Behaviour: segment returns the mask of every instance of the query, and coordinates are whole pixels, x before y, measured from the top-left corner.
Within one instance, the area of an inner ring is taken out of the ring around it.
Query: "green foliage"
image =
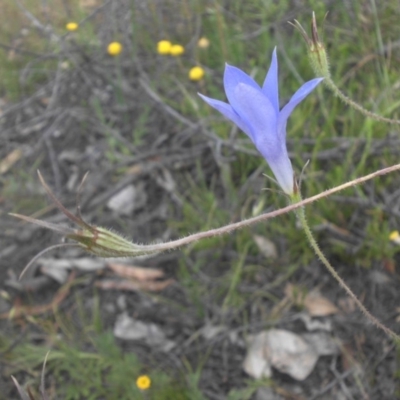
[[[246,388],[242,389],[234,389],[230,391],[228,395],[227,400],[250,400],[254,394],[257,390],[258,389],[265,387],[266,388],[273,386],[271,381],[267,379],[259,379],[261,380],[253,381],[248,381],[247,384]]]
[[[49,35],[44,33],[48,21],[55,34],[61,37],[66,34],[65,25],[70,20],[65,16],[69,13],[72,20],[79,21],[84,17],[85,13],[78,0],[69,0],[68,5],[62,0],[53,0],[50,8],[38,0],[30,0],[23,2],[23,6],[19,8],[17,2],[10,0],[4,0],[0,6],[0,13],[3,17],[0,32],[0,41],[2,45],[0,49],[0,96],[5,97],[9,100],[16,100],[23,96],[28,95],[42,84],[47,83],[52,77],[57,65],[57,54],[61,51],[60,42],[49,40]],[[94,24],[87,24],[84,29],[80,28],[74,35],[82,45],[94,44]],[[43,27],[40,28],[31,23],[29,16],[36,18]],[[73,15],[68,11],[73,10]]]
[[[111,333],[103,333],[93,338],[91,351],[84,350],[72,342],[57,339],[54,344],[54,348],[50,351],[46,368],[47,375],[56,388],[58,397],[68,400],[108,398],[106,399],[129,399],[186,400],[204,400],[197,388],[193,383],[190,372],[186,377],[187,381],[178,381],[174,378],[156,370],[147,375],[151,378],[151,387],[145,391],[137,389],[136,378],[143,374],[144,367],[133,353],[123,354]],[[13,374],[20,370],[32,371],[32,368],[39,367],[49,349],[43,346],[34,346],[30,344],[23,344],[16,347],[13,351]],[[32,383],[32,387],[39,386]]]
[[[285,206],[287,202],[283,195],[272,191],[262,192],[247,183],[260,165],[270,175],[265,160],[248,152],[254,150],[244,134],[232,131],[232,126],[198,98],[196,92],[224,100],[222,77],[225,62],[240,67],[262,84],[273,47],[278,46],[282,106],[305,79],[313,78],[302,37],[285,22],[295,18],[308,28],[311,15],[308,10],[314,10],[319,23],[329,13],[321,33],[330,58],[332,78],[348,96],[384,116],[398,117],[400,104],[398,89],[399,66],[397,58],[385,44],[398,39],[399,6],[393,1],[385,2],[385,7],[372,8],[357,2],[335,5],[331,2],[308,0],[293,11],[293,2],[266,0],[204,1],[195,0],[162,2],[169,12],[159,11],[159,0],[147,0],[145,13],[131,0],[130,29],[123,30],[119,18],[114,16],[112,33],[131,44],[130,52],[123,62],[110,63],[107,76],[119,107],[124,110],[128,103],[125,82],[140,86],[137,76],[144,77],[160,101],[136,99],[140,112],[128,139],[138,148],[145,143],[146,133],[152,129],[153,101],[158,105],[157,113],[165,113],[179,132],[187,128],[187,122],[206,127],[221,143],[210,142],[219,152],[219,174],[209,177],[202,162],[180,182],[183,203],[181,219],[174,218],[167,223],[179,236],[220,226],[252,215],[252,205],[260,201],[263,212]],[[383,142],[390,133],[398,134],[398,128],[367,119],[350,109],[325,89],[319,88],[291,116],[287,128],[292,161],[298,177],[306,161],[311,160],[303,175],[302,192],[306,197],[399,161],[396,150]],[[228,309],[239,309],[248,300],[271,294],[241,293],[240,284],[254,281],[254,276],[266,266],[248,262],[246,258],[260,255],[252,239],[253,229],[281,244],[281,262],[266,264],[276,270],[278,286],[300,267],[309,264],[315,257],[292,215],[285,215],[259,226],[234,233],[230,236],[207,239],[182,250],[178,276],[201,317],[206,315],[205,299]],[[398,178],[387,176],[367,185],[342,192],[342,200],[326,199],[305,209],[311,228],[332,226],[355,235],[360,244],[350,252],[347,245],[330,237],[326,230],[320,228],[315,234],[331,259],[368,268],[384,259],[393,259],[396,249],[389,241],[388,234],[398,227],[383,205],[386,192],[398,189]],[[87,325],[94,336],[91,352],[71,342],[76,332],[64,321],[64,333],[71,331],[68,342],[58,341],[49,356],[48,370],[56,382],[58,397],[67,399],[124,398],[142,398],[134,382],[143,367],[134,355],[121,353],[109,334],[101,334],[102,324],[99,315]],[[25,52],[11,52],[22,28],[29,27],[29,34],[22,37],[22,49],[33,53],[59,55],[62,45],[50,41],[30,26],[14,1],[5,0],[0,7],[0,14],[7,15],[0,31],[0,42],[8,45],[0,53],[0,94],[11,100],[30,92],[56,75],[56,58],[44,59]],[[149,392],[149,399],[201,399],[193,374],[188,376],[185,383],[156,370],[150,374],[154,384]],[[108,147],[107,156],[111,165],[120,162],[121,154],[131,158],[131,152],[114,132],[113,120],[106,116],[106,106],[96,99],[82,99],[81,107],[90,107],[94,117],[104,130]],[[98,34],[104,29],[102,18],[90,18],[72,36],[75,44],[84,54],[103,60],[106,54]],[[16,370],[30,371],[40,365],[47,351],[44,347],[25,344],[14,351]],[[60,36],[65,35],[64,22],[84,19],[90,13],[73,1],[69,18],[55,7],[48,20]],[[157,55],[155,51],[157,40],[166,39],[186,45],[186,54],[179,59]],[[15,183],[29,185],[29,176],[19,172],[13,176],[1,178],[3,196],[13,200],[18,192]],[[194,83],[187,80],[187,69],[196,64],[205,66],[207,74],[203,81]],[[249,387],[230,392],[230,400],[251,398],[256,388],[249,383]],[[211,43],[207,49],[196,48],[197,36],[206,36]],[[29,211],[33,212],[44,204],[29,195]],[[28,1],[27,8],[39,16],[40,2]],[[19,78],[21,69],[34,62],[22,85]],[[197,277],[206,270],[213,283],[212,288]],[[226,248],[238,255],[235,259],[226,261],[224,252]],[[20,199],[15,205],[14,213],[26,206],[26,199]],[[65,54],[71,68],[76,68],[75,59]],[[275,184],[265,179],[265,188],[277,189]],[[217,271],[209,271],[210,260],[218,267]],[[123,115],[122,121],[131,118],[129,108]],[[239,149],[230,147],[232,143],[241,145]],[[356,236],[360,229],[365,236]],[[194,135],[202,135],[200,128]],[[357,202],[368,206],[358,207]]]

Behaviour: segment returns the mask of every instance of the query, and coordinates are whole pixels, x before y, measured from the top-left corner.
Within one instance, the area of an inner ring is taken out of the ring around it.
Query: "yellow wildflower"
[[[392,232],[391,232],[389,236],[389,238],[390,240],[395,242],[398,243],[400,242],[400,235],[398,231],[397,230]]]
[[[170,52],[172,46],[171,42],[170,42],[166,40],[162,40],[157,43],[157,52],[162,55],[166,55],[171,53]]]
[[[123,48],[121,43],[117,42],[112,42],[108,45],[107,50],[108,54],[112,56],[116,56],[120,54],[121,53]]]
[[[79,25],[75,22],[70,22],[65,25],[67,26],[65,26],[68,31],[76,31],[78,29]]]
[[[176,44],[177,45],[172,45],[170,49],[170,54],[173,56],[179,56],[183,54],[185,50],[183,46]]]
[[[206,37],[203,37],[198,40],[198,45],[197,43],[198,47],[199,47],[204,49],[209,47],[210,42],[209,41]]]
[[[198,81],[202,79],[204,77],[205,73],[204,69],[198,66],[194,66],[196,67],[191,68],[189,72],[189,79],[194,81]]]
[[[137,378],[136,383],[137,387],[141,390],[146,390],[150,388],[151,384],[151,380],[149,376],[146,375],[142,375]]]

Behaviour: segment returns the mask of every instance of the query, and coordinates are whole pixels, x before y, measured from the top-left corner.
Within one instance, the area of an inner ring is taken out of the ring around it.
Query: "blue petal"
[[[293,111],[296,106],[324,79],[322,78],[317,78],[307,82],[300,87],[292,97],[289,102],[289,103],[284,106],[279,115],[278,122],[278,133],[281,139],[281,140],[285,140],[286,134],[286,124],[288,119],[290,115]]]
[[[259,90],[244,84],[238,84],[234,92],[234,96],[240,107],[235,110],[244,121],[250,126],[252,134],[251,135],[254,143],[258,150],[264,157],[270,166],[279,184],[286,193],[293,194],[293,171],[291,163],[287,153],[285,141],[279,138],[277,130],[277,115],[271,101]]]
[[[286,148],[286,144],[283,144],[279,157],[277,157],[269,161],[269,165],[283,191],[288,194],[293,194],[294,190],[294,174],[291,162],[288,156]]]
[[[257,148],[265,146],[268,154],[269,151],[274,152],[278,146],[277,129],[277,116],[274,108],[269,99],[259,90],[242,83],[238,84],[234,92],[234,96],[237,104],[235,111],[240,117],[250,128],[253,141]]]
[[[206,102],[234,123],[245,133],[251,138],[250,129],[233,109],[230,105],[224,102],[214,99],[210,98],[198,93],[199,96]]]
[[[273,52],[271,64],[269,69],[262,87],[262,91],[268,98],[271,102],[274,107],[277,114],[279,113],[279,98],[278,75],[278,62],[277,60],[276,47]]]
[[[236,88],[240,84],[244,84],[253,88],[261,92],[261,89],[257,83],[248,75],[241,70],[235,67],[226,64],[224,75],[224,87],[226,95],[230,104],[235,111],[237,107],[240,107],[236,100],[235,93]]]

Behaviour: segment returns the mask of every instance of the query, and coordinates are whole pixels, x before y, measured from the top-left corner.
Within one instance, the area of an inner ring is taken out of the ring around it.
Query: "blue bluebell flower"
[[[317,78],[307,82],[300,87],[285,106],[280,111],[279,106],[278,71],[276,48],[272,56],[272,61],[264,82],[262,88],[248,75],[236,67],[226,65],[224,76],[224,88],[229,103],[224,102],[199,94],[205,101],[238,126],[252,141],[258,150],[265,158],[284,192],[291,195],[296,191],[293,168],[287,152],[286,141],[286,126],[288,118],[294,109],[324,78]]]

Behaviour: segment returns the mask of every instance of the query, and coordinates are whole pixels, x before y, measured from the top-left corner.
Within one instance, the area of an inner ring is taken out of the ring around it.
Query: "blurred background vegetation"
[[[34,172],[39,168],[62,202],[73,209],[79,180],[87,170],[91,172],[82,194],[82,212],[90,222],[113,228],[140,243],[173,238],[215,227],[285,206],[287,202],[274,183],[262,174],[272,174],[247,137],[199,99],[196,92],[225,100],[222,79],[225,62],[240,68],[262,83],[275,45],[278,50],[281,106],[285,104],[300,85],[313,77],[302,36],[286,22],[297,19],[307,30],[314,10],[330,59],[333,79],[346,94],[367,108],[386,117],[399,118],[399,5],[395,0],[376,1],[168,0],[3,0],[0,5],[0,217],[5,230],[1,235],[1,276],[5,282],[19,273],[32,256],[58,239],[51,234],[18,223],[6,215],[10,211],[62,220],[48,204]],[[259,386],[285,387],[285,379],[252,381],[241,370],[242,351],[239,345],[227,352],[234,357],[226,367],[218,342],[206,344],[197,339],[205,321],[227,325],[229,332],[248,334],[263,327],[290,324],[290,311],[279,310],[286,282],[295,282],[310,290],[318,286],[335,299],[342,294],[315,259],[292,214],[226,236],[209,239],[144,264],[161,268],[178,283],[161,293],[128,293],[128,312],[172,327],[170,335],[183,344],[174,355],[117,342],[111,332],[116,311],[104,311],[122,295],[117,291],[102,291],[94,286],[94,273],[80,273],[59,287],[54,284],[39,295],[6,284],[0,289],[5,306],[0,317],[0,352],[2,400],[17,396],[9,378],[12,373],[37,396],[42,362],[49,348],[46,383],[50,398],[81,399],[251,399]],[[396,312],[396,289],[368,296],[363,279],[372,269],[386,272],[397,285],[396,260],[398,249],[388,238],[399,226],[399,178],[395,173],[341,193],[307,208],[308,219],[325,253],[374,313],[388,319]],[[399,161],[399,127],[370,120],[350,109],[321,86],[298,107],[288,122],[288,149],[297,174],[310,162],[301,177],[304,198]],[[146,205],[125,215],[107,209],[109,198],[131,182],[142,182],[147,196]],[[176,56],[157,53],[157,44],[161,39],[183,46],[185,52]],[[278,255],[265,257],[254,239],[255,234],[269,239]],[[14,314],[21,303],[32,306],[39,300],[53,305],[45,313],[26,308],[20,316]],[[360,315],[356,326],[341,327],[338,334],[348,338],[367,326]],[[373,369],[364,382],[352,383],[361,393],[373,387],[378,374]],[[140,374],[148,374],[153,382],[149,390],[140,391],[135,382]],[[316,375],[302,386],[304,398],[311,398],[312,388],[321,386]],[[68,299],[58,303],[48,301],[68,285]],[[201,67],[205,77],[189,79],[192,67]],[[379,356],[375,339],[366,338],[373,354]],[[111,42],[120,43],[122,51],[108,52]],[[161,314],[146,308],[146,301],[154,302]],[[59,253],[57,257],[76,258],[76,253]],[[71,21],[77,24],[76,30],[66,29]],[[396,369],[388,374],[394,381]]]

